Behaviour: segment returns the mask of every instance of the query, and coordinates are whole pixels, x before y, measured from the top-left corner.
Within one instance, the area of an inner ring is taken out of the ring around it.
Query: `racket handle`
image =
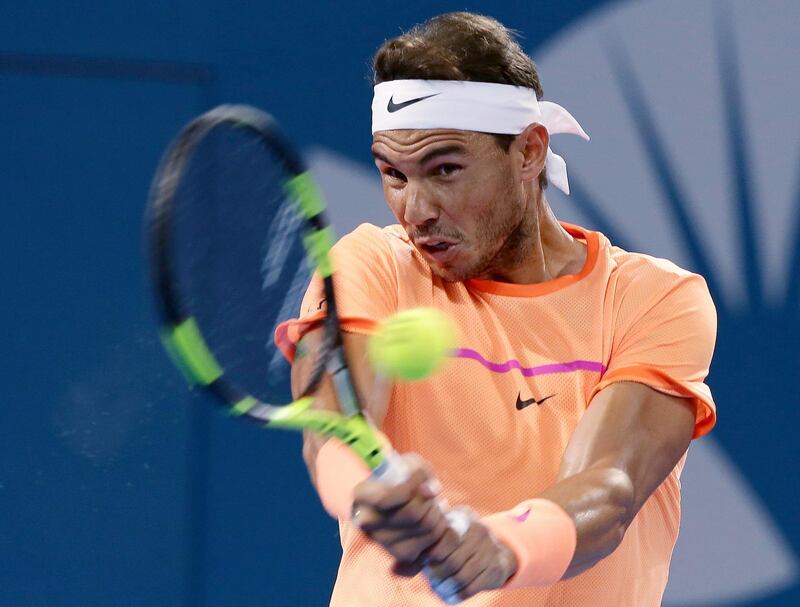
[[[392,485],[398,484],[408,479],[410,473],[407,465],[396,451],[391,451],[386,454],[385,460],[372,472],[373,479]],[[435,504],[447,519],[450,529],[454,531],[460,540],[470,527],[471,520],[468,514],[462,510],[450,510],[444,500],[436,498]],[[440,580],[434,577],[429,566],[425,565],[422,570],[426,576],[433,591],[449,606],[460,602],[456,594],[456,588],[446,580]],[[432,478],[428,483],[431,489],[439,482]]]

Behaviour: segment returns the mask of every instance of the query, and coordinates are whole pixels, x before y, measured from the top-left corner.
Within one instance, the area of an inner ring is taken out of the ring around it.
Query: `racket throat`
[[[349,417],[361,413],[361,407],[357,395],[354,391],[350,372],[344,361],[341,350],[337,349],[331,356],[327,364],[326,369],[328,373],[331,377],[337,394],[340,400],[340,409],[345,416]]]

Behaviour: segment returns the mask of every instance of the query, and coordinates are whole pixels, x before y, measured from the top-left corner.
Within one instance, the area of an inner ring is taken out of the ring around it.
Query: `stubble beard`
[[[431,269],[434,273],[446,282],[460,282],[471,279],[490,279],[501,277],[509,271],[518,267],[528,259],[534,244],[533,233],[536,227],[535,213],[531,210],[526,210],[524,204],[511,202],[517,193],[508,191],[498,198],[500,202],[497,207],[489,207],[479,217],[478,224],[480,228],[475,237],[475,245],[488,247],[481,251],[477,260],[465,268]],[[498,217],[498,209],[505,209],[504,213]]]

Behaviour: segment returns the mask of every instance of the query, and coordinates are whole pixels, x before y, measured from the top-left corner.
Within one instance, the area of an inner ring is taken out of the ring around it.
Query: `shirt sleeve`
[[[663,260],[655,260],[656,264],[643,265],[644,270],[635,271],[626,286],[618,289],[614,317],[614,334],[608,366],[599,384],[594,388],[589,400],[602,389],[617,381],[636,381],[664,393],[693,400],[696,408],[694,439],[710,432],[716,420],[716,408],[709,388],[704,381],[708,374],[715,343],[717,323],[716,311],[705,281],[701,276],[684,271],[670,264],[666,267],[659,265]]]
[[[370,334],[381,320],[397,310],[398,290],[397,269],[393,251],[383,230],[371,224],[363,224],[338,241],[331,250],[331,258],[334,269],[333,281],[340,322],[343,331],[355,333]],[[295,347],[302,337],[325,318],[327,307],[321,278],[315,273],[304,295],[297,318],[290,319],[278,325],[274,337],[275,343],[290,361],[294,360]]]

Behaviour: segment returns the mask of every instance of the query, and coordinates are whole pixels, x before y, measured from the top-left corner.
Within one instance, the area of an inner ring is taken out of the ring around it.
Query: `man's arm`
[[[539,496],[559,504],[572,518],[577,528],[577,548],[565,578],[577,575],[611,553],[620,543],[627,528],[646,500],[675,467],[689,446],[694,429],[695,413],[692,401],[659,392],[643,384],[618,381],[598,393],[576,428],[564,454],[557,483]]]
[[[376,426],[380,427],[385,417],[391,392],[391,383],[384,381],[376,382],[375,374],[367,358],[367,344],[369,337],[365,335],[352,333],[343,333],[345,351],[353,383],[359,396],[363,408],[369,415]],[[293,397],[297,398],[301,390],[305,388],[311,373],[313,357],[303,355],[303,352],[313,352],[318,348],[324,333],[323,328],[317,328],[308,332],[301,340],[297,347],[297,353],[291,369],[291,381]],[[303,457],[313,484],[316,486],[316,461],[319,450],[328,438],[307,430],[303,439]],[[326,375],[315,395],[314,408],[339,411],[340,407],[336,395],[331,378]]]
[[[642,384],[630,382],[613,383],[597,394],[578,426],[566,449],[557,483],[538,496],[556,503],[571,516],[577,531],[577,547],[564,578],[572,577],[584,571],[609,554],[619,545],[627,528],[647,498],[667,476],[685,452],[692,437],[695,415],[691,401],[658,392]],[[437,537],[438,525],[427,531],[405,527],[406,537],[400,538],[393,518],[402,513],[404,521],[425,520],[430,510],[411,501],[400,506],[403,497],[417,494],[417,488],[408,483],[392,489],[368,481],[355,489],[361,527],[386,547],[400,562],[399,570],[413,575],[425,559],[433,563],[433,575],[440,579],[450,579],[460,589],[459,597],[465,599],[481,591],[501,587],[515,571],[517,565],[507,546],[497,541],[483,524],[473,524],[461,540],[446,532]],[[424,469],[413,478],[425,479]]]
[[[312,484],[320,493],[323,503],[332,515],[344,516],[338,507],[330,508],[323,494],[329,494],[333,488],[336,493],[351,491],[350,483],[356,484],[355,476],[362,473],[352,468],[359,459],[340,444],[334,453],[328,452],[326,464],[320,468],[318,460],[320,450],[329,438],[307,430],[303,439],[303,456]],[[392,389],[391,381],[378,378],[368,360],[367,351],[369,336],[352,333],[343,333],[343,340],[353,384],[359,396],[362,407],[377,427],[381,427],[387,412]],[[403,496],[404,502],[417,511],[423,507],[429,512],[425,520],[414,520],[415,529],[422,528],[438,539],[448,528],[448,523],[440,509],[433,507],[431,484],[427,482],[431,475],[424,463],[412,457],[407,461],[414,462],[414,469],[410,477],[403,486],[413,486],[411,492]],[[291,378],[293,397],[297,398],[306,385],[312,370],[312,357],[304,357],[302,353],[312,351],[317,348],[323,336],[323,329],[318,328],[308,332],[298,345],[297,354],[293,363]],[[327,374],[315,394],[314,408],[340,411],[332,379]],[[326,479],[317,479],[317,473],[326,474]]]

